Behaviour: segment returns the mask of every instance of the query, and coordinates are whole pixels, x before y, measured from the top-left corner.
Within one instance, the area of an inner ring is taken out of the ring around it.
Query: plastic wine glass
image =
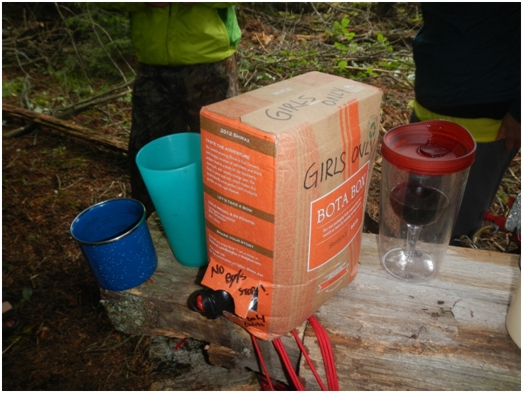
[[[392,188],[389,195],[389,199],[393,211],[407,227],[407,239],[404,247],[390,250],[385,257],[386,265],[393,275],[412,281],[427,279],[436,269],[435,264],[430,254],[416,248],[422,228],[435,222],[445,213],[449,205],[449,198],[441,190],[425,184],[411,177],[407,182],[401,183]]]
[[[471,134],[463,127],[458,124],[443,120],[432,120],[423,122],[401,125],[390,130],[384,135],[381,149],[383,160],[381,182],[380,225],[378,248],[382,267],[395,278],[409,282],[418,282],[430,280],[436,276],[443,262],[464,192],[470,167],[474,161],[476,144]]]

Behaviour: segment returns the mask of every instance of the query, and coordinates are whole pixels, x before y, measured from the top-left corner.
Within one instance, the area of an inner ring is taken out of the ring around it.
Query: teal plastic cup
[[[205,226],[201,153],[201,138],[199,133],[178,133],[156,139],[143,147],[137,154],[136,162],[156,210],[171,248],[176,258],[181,264],[191,267],[199,267],[208,265]]]

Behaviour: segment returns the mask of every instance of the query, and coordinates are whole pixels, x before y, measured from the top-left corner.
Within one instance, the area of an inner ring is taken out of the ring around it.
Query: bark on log
[[[202,288],[200,283],[206,268],[194,268],[183,266],[176,260],[166,238],[157,214],[153,213],[147,222],[158,258],[158,266],[153,276],[146,282],[134,288],[124,291],[115,291],[101,290],[101,302],[115,328],[127,334],[183,338],[188,337],[210,343],[208,354],[209,361],[216,366],[242,369],[246,368],[258,372],[262,371],[249,333],[241,327],[225,317],[214,319],[208,319],[187,307],[188,299],[192,293]],[[285,374],[280,358],[270,341],[257,340],[270,376],[276,380],[290,383]],[[282,336],[282,341],[287,349],[292,364],[296,369],[300,358],[300,351],[292,335]],[[299,336],[303,337],[306,323],[296,328]]]
[[[81,126],[75,124],[58,118],[11,105],[2,102],[2,111],[7,114],[13,117],[18,118],[63,132],[64,132],[84,140],[91,141],[113,148],[124,151],[128,150],[127,141],[122,139],[113,137],[96,130]]]

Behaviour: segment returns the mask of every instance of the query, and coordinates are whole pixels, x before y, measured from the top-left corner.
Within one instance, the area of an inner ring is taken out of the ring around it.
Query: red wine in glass
[[[390,193],[389,197],[391,205],[395,214],[402,219],[405,223],[416,226],[422,226],[430,224],[438,220],[445,211],[449,205],[449,201],[446,195],[438,189],[417,182],[401,183],[393,188]]]

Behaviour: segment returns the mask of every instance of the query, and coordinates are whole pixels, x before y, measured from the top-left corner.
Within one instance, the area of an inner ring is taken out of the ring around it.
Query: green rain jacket
[[[185,5],[173,2],[161,8],[148,6],[144,3],[95,3],[100,7],[107,10],[125,11],[130,13],[132,38],[138,61],[150,65],[166,65],[173,66],[188,65],[218,62],[234,54],[241,37],[241,33],[232,3],[197,3],[193,5]]]

